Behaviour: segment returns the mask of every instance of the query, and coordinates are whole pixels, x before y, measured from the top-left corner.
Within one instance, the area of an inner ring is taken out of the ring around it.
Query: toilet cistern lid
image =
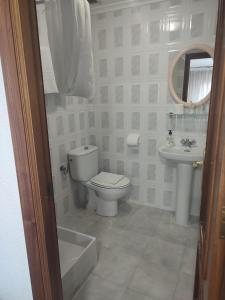
[[[86,145],[78,148],[76,148],[72,150],[68,153],[70,157],[71,156],[81,156],[89,154],[92,152],[96,151],[99,149],[95,146],[91,145]]]

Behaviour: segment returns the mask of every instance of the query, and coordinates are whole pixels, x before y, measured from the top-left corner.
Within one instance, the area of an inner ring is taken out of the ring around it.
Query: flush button
[[[90,148],[88,146],[84,146],[84,150],[88,150]]]

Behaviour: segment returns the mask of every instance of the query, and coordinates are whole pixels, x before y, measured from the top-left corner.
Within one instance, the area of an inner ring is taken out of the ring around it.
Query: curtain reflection
[[[212,72],[212,67],[208,67],[204,68],[200,67],[201,68],[193,68],[190,70],[189,77],[188,96],[188,102],[190,102],[190,101],[195,103],[204,98],[209,93],[211,88]]]

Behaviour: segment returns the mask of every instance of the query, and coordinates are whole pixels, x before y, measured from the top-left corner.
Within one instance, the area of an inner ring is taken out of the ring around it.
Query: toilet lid
[[[124,175],[120,175],[111,173],[104,172],[100,172],[99,174],[91,179],[91,183],[97,186],[107,188],[122,188],[128,186],[130,182],[128,178],[127,179]]]

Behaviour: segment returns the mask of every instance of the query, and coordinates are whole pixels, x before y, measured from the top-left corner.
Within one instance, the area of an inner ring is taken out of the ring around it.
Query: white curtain
[[[64,95],[71,95],[83,97],[91,99],[94,95],[94,72],[92,47],[90,9],[89,4],[86,0],[46,0],[46,17],[49,43],[57,86],[60,93]]]
[[[202,99],[210,92],[211,88],[212,72],[212,68],[194,68],[190,70],[189,78],[188,93],[188,102],[198,102]]]

